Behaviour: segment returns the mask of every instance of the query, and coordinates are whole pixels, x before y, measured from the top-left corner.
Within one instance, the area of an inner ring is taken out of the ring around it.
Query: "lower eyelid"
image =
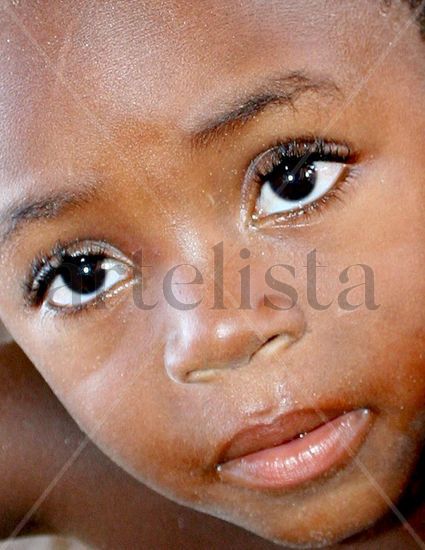
[[[351,171],[359,156],[351,146],[344,142],[336,142],[312,136],[302,136],[297,138],[286,139],[259,154],[252,160],[247,168],[242,185],[240,219],[241,227],[260,226],[259,222],[255,218],[255,212],[257,197],[265,177],[275,169],[284,159],[287,151],[288,153],[287,159],[301,158],[305,155],[324,161],[344,163]],[[293,218],[298,218],[301,213],[296,214],[293,212],[288,216],[290,224]],[[277,213],[272,216],[283,217]]]
[[[314,224],[314,219],[317,215],[317,224],[323,219],[319,215],[325,213],[326,209],[338,204],[345,206],[346,202],[343,198],[356,181],[359,174],[355,167],[347,164],[338,181],[327,193],[312,203],[307,205],[302,209],[289,211],[282,213],[278,213],[256,218],[255,215],[255,204],[247,225],[259,229],[273,229],[300,228],[310,226]]]
[[[131,277],[132,271],[130,267],[122,262],[109,258],[105,258],[99,267],[106,272],[103,285],[109,284],[109,286],[103,290],[99,286],[99,289],[94,291],[82,298],[83,300],[89,296],[93,296],[84,302],[82,301],[82,305],[99,299],[103,296],[113,294],[115,289],[117,289],[122,286],[125,286],[126,281]],[[80,293],[71,289],[66,289],[71,293],[80,294]],[[115,281],[110,279],[114,277],[116,277]],[[57,276],[61,278],[61,275]]]
[[[38,307],[42,305],[46,298],[49,286],[60,272],[60,268],[66,255],[73,256],[94,255],[105,254],[105,261],[110,265],[122,265],[123,273],[126,271],[129,280],[135,268],[130,260],[116,247],[109,244],[106,240],[98,241],[87,239],[77,239],[68,243],[57,242],[53,247],[51,253],[47,254],[41,253],[33,263],[30,274],[26,277],[23,287],[24,298],[25,302],[28,307]]]
[[[75,307],[66,307],[56,306],[53,304],[45,303],[45,307],[43,307],[43,316],[52,316],[66,319],[77,315],[81,315],[93,311],[99,310],[101,305],[117,298],[127,290],[131,288],[137,284],[141,283],[140,278],[136,277],[134,279],[126,281],[113,287],[109,290],[103,292],[96,298],[90,301]],[[111,307],[115,306],[112,302]]]
[[[276,214],[284,215],[294,211],[302,211],[303,207],[308,208],[308,206],[316,203],[336,186],[343,176],[346,169],[346,165],[341,163],[323,163],[316,162],[315,165],[318,172],[317,181],[317,185],[307,197],[296,202],[279,196],[272,187],[269,181],[266,181],[262,184],[256,204],[256,209],[258,213],[258,219]],[[330,177],[330,181],[326,183],[326,177]]]

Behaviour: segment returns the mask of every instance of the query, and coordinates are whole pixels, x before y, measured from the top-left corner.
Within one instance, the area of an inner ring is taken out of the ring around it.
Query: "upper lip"
[[[315,429],[347,412],[346,410],[336,409],[321,410],[307,409],[284,414],[278,416],[269,423],[257,424],[239,431],[224,447],[219,460],[221,464],[234,459],[243,457],[261,450],[281,445]]]

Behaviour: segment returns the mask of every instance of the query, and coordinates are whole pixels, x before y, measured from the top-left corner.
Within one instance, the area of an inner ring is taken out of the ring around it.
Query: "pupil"
[[[290,201],[299,201],[309,196],[316,184],[316,170],[313,163],[302,165],[302,160],[299,158],[285,159],[277,166],[273,169],[271,173],[267,176],[267,180],[275,193],[283,199]]]
[[[104,257],[97,255],[92,256],[66,257],[60,273],[65,283],[69,289],[80,294],[90,294],[99,290],[103,286],[106,276],[106,271],[101,267]]]

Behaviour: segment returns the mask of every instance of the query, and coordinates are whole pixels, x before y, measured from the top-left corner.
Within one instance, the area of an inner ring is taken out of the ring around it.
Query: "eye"
[[[26,285],[29,305],[40,305],[44,303],[56,309],[67,310],[75,310],[96,302],[117,291],[130,281],[133,273],[132,267],[129,262],[125,260],[117,250],[108,251],[106,245],[97,243],[88,243],[82,244],[77,242],[68,247],[58,244],[51,255],[38,258],[34,262],[31,275]]]
[[[335,192],[337,184],[347,175],[347,161],[351,152],[346,146],[327,143],[317,140],[311,142],[302,142],[294,141],[267,151],[258,157],[253,163],[251,167],[256,185],[255,202],[252,213],[253,220],[260,220],[275,215],[291,217],[298,216],[318,206],[321,200],[331,192]]]
[[[64,262],[58,273],[52,283],[47,295],[47,301],[52,305],[63,308],[80,306],[96,300],[100,296],[106,293],[128,277],[127,270],[121,263],[115,260],[97,256],[82,255],[74,257],[65,257]]]
[[[258,215],[267,215],[292,211],[296,208],[303,208],[324,196],[336,183],[345,169],[345,165],[337,162],[316,161],[305,164],[300,159],[286,159],[274,169],[263,183],[257,203]]]

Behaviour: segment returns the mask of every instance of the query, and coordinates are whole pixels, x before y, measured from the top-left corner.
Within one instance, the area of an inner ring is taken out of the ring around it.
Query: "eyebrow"
[[[309,92],[341,97],[341,91],[334,81],[326,77],[317,79],[300,72],[291,72],[282,75],[269,78],[252,92],[231,102],[211,117],[199,124],[191,134],[191,143],[193,147],[205,147],[246,124],[266,109],[276,104],[294,107],[295,101],[302,95]],[[56,219],[68,211],[89,203],[98,197],[101,185],[98,180],[81,185],[76,189],[69,189],[40,197],[28,197],[10,204],[0,215],[0,245],[2,245],[25,226],[35,221],[43,220]]]
[[[299,71],[295,71],[269,78],[254,91],[233,101],[214,115],[198,125],[191,135],[191,143],[194,148],[209,146],[213,141],[217,141],[225,135],[242,127],[272,105],[280,105],[294,107],[296,101],[303,95],[310,92],[340,99],[344,98],[341,90],[333,80],[327,77],[319,78],[313,78]]]
[[[99,190],[100,182],[96,181],[95,182],[87,183],[77,189],[68,189],[52,194],[47,194],[43,197],[27,197],[23,200],[15,201],[4,210],[0,216],[0,244],[4,244],[24,226],[32,222],[40,220],[56,219],[70,209],[74,209],[91,202],[98,196]]]

